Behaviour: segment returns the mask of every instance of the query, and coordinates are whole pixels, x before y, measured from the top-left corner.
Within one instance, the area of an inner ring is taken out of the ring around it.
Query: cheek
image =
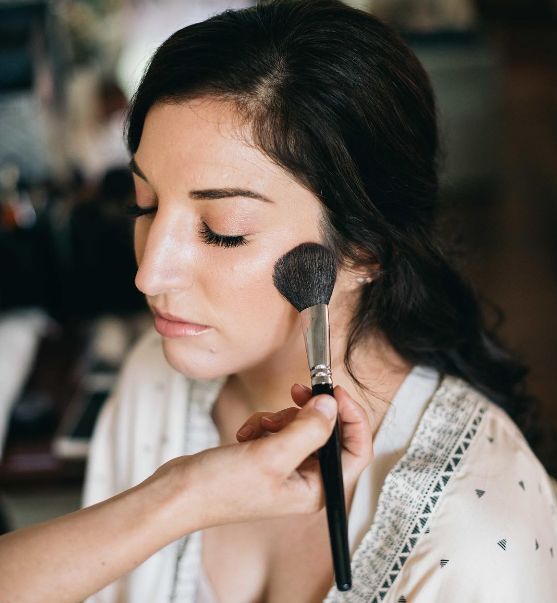
[[[227,261],[224,259],[216,264],[218,268],[210,271],[214,276],[211,288],[225,307],[234,308],[235,311],[257,311],[266,304],[270,304],[275,308],[281,306],[281,299],[273,284],[272,275],[275,259],[260,253],[240,253],[241,257],[231,258]],[[231,250],[230,255],[235,253]]]
[[[283,252],[267,253],[260,251],[246,255],[242,258],[220,263],[218,270],[213,272],[214,278],[211,284],[211,298],[217,301],[217,312],[220,318],[224,318],[221,327],[228,338],[255,351],[259,348],[260,352],[289,338],[292,330],[299,331],[298,313],[280,294],[275,287],[272,278],[275,262]]]

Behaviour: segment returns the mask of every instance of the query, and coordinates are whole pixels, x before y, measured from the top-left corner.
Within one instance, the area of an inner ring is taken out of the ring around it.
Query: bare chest
[[[324,511],[316,516],[295,516],[256,522],[221,526],[205,530],[203,534],[202,562],[206,574],[217,597],[219,603],[283,603],[287,601],[302,601],[306,603],[315,603],[324,599],[332,583],[333,577],[329,539]]]

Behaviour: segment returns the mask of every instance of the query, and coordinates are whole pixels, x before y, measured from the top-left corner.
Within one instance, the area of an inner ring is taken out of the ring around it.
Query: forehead
[[[157,103],[148,111],[140,142],[135,158],[149,178],[159,182],[173,176],[185,175],[194,180],[216,175],[222,185],[241,177],[244,184],[261,185],[278,185],[296,182],[293,177],[274,163],[252,144],[248,126],[242,124],[232,104],[213,99],[204,98],[175,103]]]

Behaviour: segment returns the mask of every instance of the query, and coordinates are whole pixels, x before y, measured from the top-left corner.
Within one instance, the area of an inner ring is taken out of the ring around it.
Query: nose
[[[194,280],[194,241],[191,232],[193,228],[184,222],[184,217],[169,211],[164,213],[160,208],[146,231],[142,233],[138,225],[136,232],[136,252],[138,267],[135,279],[135,286],[146,295],[150,297],[170,293],[178,293],[192,287]]]

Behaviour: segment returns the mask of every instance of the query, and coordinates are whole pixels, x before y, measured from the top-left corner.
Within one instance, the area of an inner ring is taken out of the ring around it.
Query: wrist
[[[191,471],[182,458],[175,461],[171,461],[162,466],[146,480],[137,486],[141,496],[146,502],[148,512],[153,520],[160,538],[164,541],[163,546],[178,539],[187,534],[204,528],[202,519],[203,515],[195,480],[191,478]]]

